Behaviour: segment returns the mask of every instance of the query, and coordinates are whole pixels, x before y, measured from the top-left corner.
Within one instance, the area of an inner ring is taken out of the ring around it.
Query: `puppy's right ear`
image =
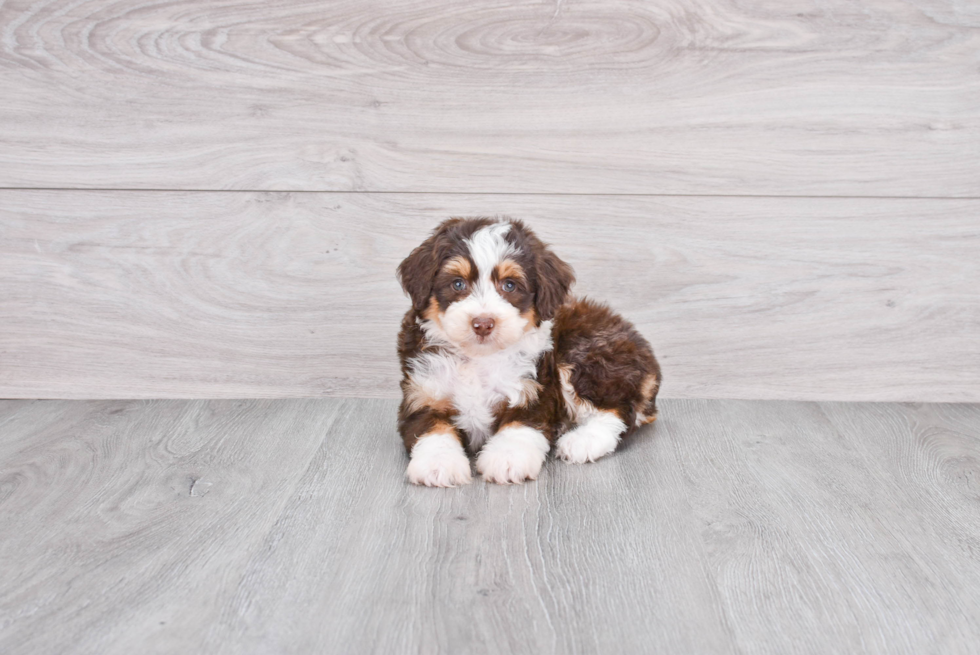
[[[452,219],[443,223],[399,265],[397,270],[398,278],[404,291],[409,295],[416,311],[422,311],[427,306],[432,290],[433,282],[444,257],[449,241],[446,233],[449,227],[459,222],[459,219]]]

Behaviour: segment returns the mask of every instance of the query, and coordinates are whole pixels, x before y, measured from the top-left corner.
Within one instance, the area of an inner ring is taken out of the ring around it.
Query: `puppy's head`
[[[481,219],[450,219],[442,224],[399,265],[398,275],[415,308],[438,334],[469,355],[486,355],[506,348],[518,342],[525,332],[552,318],[565,299],[574,280],[572,269],[554,254],[521,221]]]

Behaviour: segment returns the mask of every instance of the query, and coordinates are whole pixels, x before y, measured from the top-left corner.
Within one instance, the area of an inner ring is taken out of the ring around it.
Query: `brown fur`
[[[439,323],[440,321],[440,309],[438,301],[434,297],[430,299],[429,305],[421,312],[422,319],[429,320]]]
[[[502,426],[515,423],[539,429],[552,443],[573,423],[563,395],[560,372],[564,371],[578,403],[617,414],[627,425],[625,435],[632,433],[638,425],[656,419],[656,397],[663,376],[649,344],[633,325],[600,302],[569,298],[569,290],[575,279],[571,267],[560,259],[520,221],[512,221],[512,229],[506,236],[518,253],[496,268],[497,280],[513,279],[522,286],[510,297],[504,296],[536,325],[553,318],[552,337],[555,348],[539,357],[536,380],[526,379],[522,401],[512,408],[502,403],[495,412],[494,433]],[[418,319],[438,320],[438,315],[455,300],[446,276],[473,279],[477,271],[462,241],[493,221],[489,219],[452,219],[444,223],[399,266],[398,275],[414,306],[404,316],[398,344],[404,398],[399,411],[399,429],[409,452],[420,436],[452,424],[456,411],[450,400],[427,398],[410,378],[410,361],[424,351],[437,350],[438,346],[427,343]],[[453,426],[457,438],[467,439],[464,432]]]
[[[631,324],[603,304],[586,299],[572,301],[562,306],[557,313],[553,330],[556,356],[561,365],[571,365],[570,382],[578,397],[589,402],[598,409],[615,411],[627,425],[627,435],[633,430],[637,412],[649,416],[656,414],[656,395],[661,379],[660,368],[648,343]]]

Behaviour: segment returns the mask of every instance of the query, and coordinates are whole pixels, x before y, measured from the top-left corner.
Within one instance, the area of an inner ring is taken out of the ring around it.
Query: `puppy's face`
[[[427,327],[469,356],[490,354],[514,345],[528,330],[551,318],[566,296],[574,278],[571,268],[551,252],[531,231],[518,221],[500,221],[488,219],[451,219],[443,224],[402,262],[398,270],[403,287],[411,297],[415,308],[428,323]]]

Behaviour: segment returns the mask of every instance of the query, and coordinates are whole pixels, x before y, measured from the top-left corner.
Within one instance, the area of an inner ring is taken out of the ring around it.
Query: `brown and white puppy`
[[[397,345],[401,364],[403,400],[399,412],[399,429],[411,458],[406,473],[412,483],[433,486],[453,486],[471,482],[470,464],[465,448],[477,455],[476,467],[486,480],[499,483],[517,483],[536,478],[553,443],[559,457],[574,463],[591,462],[615,450],[622,437],[657,417],[655,400],[662,377],[649,343],[629,323],[602,304],[568,296],[575,277],[571,268],[554,254],[521,221],[481,218],[448,220],[406,258],[398,268],[399,279],[414,304],[404,317]]]

